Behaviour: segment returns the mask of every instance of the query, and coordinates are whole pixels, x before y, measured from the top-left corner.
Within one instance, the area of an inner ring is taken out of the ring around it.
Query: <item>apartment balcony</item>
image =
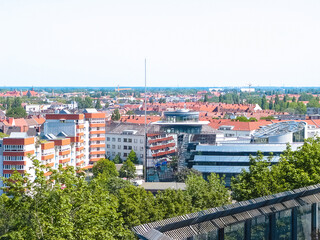
[[[59,154],[60,156],[67,155],[71,153],[71,151],[69,148],[68,150],[60,151]]]
[[[97,151],[92,151],[91,150],[90,155],[105,155],[105,150],[101,150]]]
[[[52,159],[54,158],[54,154],[50,154],[46,155],[43,155],[41,156],[41,160],[45,160]]]
[[[159,152],[151,155],[154,157],[158,157],[171,154],[173,154],[177,151],[174,149],[170,150],[161,152]]]
[[[66,158],[66,159],[59,160],[59,163],[62,164],[72,161],[71,160],[70,158]]]
[[[167,143],[169,144],[154,146],[149,148],[154,151],[155,150],[165,149],[168,148],[175,147],[175,143]]]
[[[172,136],[168,137],[164,137],[155,139],[149,140],[148,141],[149,144],[158,143],[156,142],[170,141],[174,140]]]

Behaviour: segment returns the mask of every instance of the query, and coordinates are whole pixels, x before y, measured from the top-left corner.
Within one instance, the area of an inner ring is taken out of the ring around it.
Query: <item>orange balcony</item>
[[[90,125],[88,126],[93,127],[105,127],[105,123],[90,123]]]
[[[105,137],[93,137],[89,139],[91,140],[89,141],[105,141]]]
[[[89,165],[84,167],[80,169],[84,170],[89,169],[90,169],[94,166],[93,165]]]
[[[84,156],[84,153],[80,153],[82,154],[76,156],[76,158],[80,158]]]
[[[152,143],[167,141],[174,140],[172,136],[169,137],[161,138],[151,140],[147,141],[150,143],[148,144],[154,144]]]
[[[66,162],[70,162],[70,158],[65,158],[67,159],[59,160],[60,165],[61,164],[66,163]]]
[[[44,173],[44,176],[49,176],[53,173],[51,172],[48,172]]]
[[[89,148],[105,148],[105,144],[93,144],[89,146],[91,147]]]
[[[52,163],[49,163],[44,166],[48,167],[53,167],[54,165],[53,161]]]
[[[76,163],[76,166],[79,166],[83,164],[84,162],[84,160],[81,161]]]
[[[104,150],[101,151],[91,151],[90,154],[91,155],[103,154],[104,156],[105,152]]]
[[[171,154],[175,153],[177,151],[174,149],[172,150],[167,151],[156,153],[157,154],[152,154],[153,157],[157,157]]]
[[[81,133],[77,133],[77,136],[84,136],[84,132],[79,132]]]
[[[48,154],[50,155],[45,155],[41,157],[41,160],[46,160],[54,158],[54,154]]]
[[[70,154],[71,152],[70,148],[69,150],[65,150],[60,152],[59,153],[60,156]]]
[[[76,147],[76,151],[80,151],[84,149],[84,146],[80,146],[82,147]]]
[[[91,132],[89,133],[93,135],[94,134],[105,134],[105,130],[97,130],[93,131],[89,131]]]
[[[75,127],[78,129],[83,129],[84,128],[84,124],[80,124]]]
[[[172,147],[176,146],[175,145],[175,143],[170,143],[168,144],[162,145],[151,147],[149,148],[152,150],[158,150],[167,148]]]
[[[102,158],[90,158],[89,161],[92,162],[96,162],[100,160],[100,159],[104,159]]]

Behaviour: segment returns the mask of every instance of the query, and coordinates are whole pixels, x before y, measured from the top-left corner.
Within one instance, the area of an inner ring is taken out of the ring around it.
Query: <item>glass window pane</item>
[[[297,230],[298,238],[296,239],[303,240],[307,240],[311,239],[311,205],[306,205],[297,208]]]
[[[213,231],[199,235],[194,236],[193,239],[194,240],[218,240],[218,231],[216,230],[214,231]]]
[[[229,226],[224,229],[224,239],[227,240],[243,240],[244,238],[244,222],[240,223],[234,224],[230,226]]]
[[[251,240],[267,240],[269,236],[269,220],[268,216],[260,216],[252,219],[251,228]]]
[[[276,218],[276,239],[279,240],[287,240],[291,239],[291,227],[292,223],[291,216],[291,210],[288,210],[284,211],[278,212],[275,214]]]

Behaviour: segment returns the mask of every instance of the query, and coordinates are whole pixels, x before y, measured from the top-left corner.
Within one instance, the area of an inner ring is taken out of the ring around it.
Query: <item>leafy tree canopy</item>
[[[95,163],[92,169],[92,170],[94,177],[98,176],[99,174],[103,174],[109,177],[117,177],[118,175],[118,173],[116,169],[115,163],[107,159],[100,159],[99,161]]]

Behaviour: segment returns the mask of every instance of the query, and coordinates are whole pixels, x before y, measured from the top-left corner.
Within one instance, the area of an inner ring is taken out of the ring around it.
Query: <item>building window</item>
[[[132,139],[130,138],[128,138],[128,142],[131,143],[132,141]]]
[[[144,140],[142,139],[140,139],[140,143],[144,143]]]
[[[128,150],[132,150],[132,146],[128,146]]]
[[[121,149],[121,145],[118,145],[118,149]]]
[[[127,142],[127,138],[125,138],[124,137],[123,142]]]
[[[123,147],[124,150],[127,150],[127,146],[125,144]]]
[[[137,143],[139,141],[136,139],[134,139],[134,143]]]
[[[143,158],[143,154],[140,154],[140,158]]]
[[[137,146],[134,146],[134,150],[136,151],[137,150]]]
[[[123,153],[123,157],[127,157],[127,153]]]
[[[107,144],[107,148],[110,148],[110,146],[111,145]]]
[[[117,140],[114,138],[112,138],[112,142],[115,142]]]
[[[112,149],[115,149],[115,145],[112,145]]]
[[[118,142],[121,142],[121,138],[118,138]]]
[[[110,137],[107,137],[107,141],[110,141]]]
[[[141,145],[140,150],[141,151],[143,151],[143,147]]]

